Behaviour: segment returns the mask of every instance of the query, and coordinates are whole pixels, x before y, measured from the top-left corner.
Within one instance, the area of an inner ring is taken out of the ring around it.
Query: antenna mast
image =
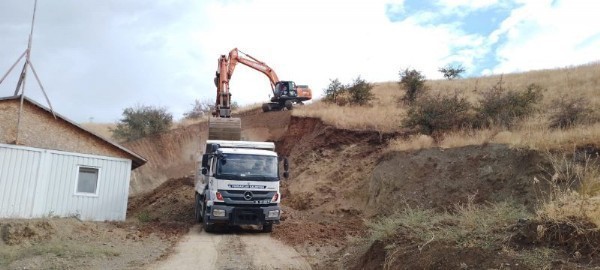
[[[37,0],[35,0],[34,5],[30,31],[27,48],[20,56],[17,60],[9,69],[1,79],[0,77],[0,85],[10,73],[23,58],[25,58],[25,62],[21,71],[17,85],[14,93],[15,97],[20,91],[20,104],[17,123],[17,132],[15,140],[15,144],[18,144],[19,133],[25,93],[25,87],[28,67],[31,69],[38,84],[47,102],[54,117],[56,118],[55,114],[49,99],[47,95],[31,61],[31,53],[33,32],[34,28],[35,18],[37,7]]]

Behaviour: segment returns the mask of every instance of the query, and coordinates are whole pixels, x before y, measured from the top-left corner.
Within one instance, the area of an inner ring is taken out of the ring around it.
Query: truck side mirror
[[[203,167],[201,171],[202,175],[206,175],[208,173],[208,169],[205,167]]]
[[[206,168],[208,167],[209,154],[203,154],[202,158],[201,167]]]
[[[288,157],[285,157],[283,163],[284,161],[284,171],[286,171],[286,173],[289,169],[289,162],[287,158]]]
[[[290,172],[286,171],[283,173],[284,178],[288,179],[289,177],[289,173]]]

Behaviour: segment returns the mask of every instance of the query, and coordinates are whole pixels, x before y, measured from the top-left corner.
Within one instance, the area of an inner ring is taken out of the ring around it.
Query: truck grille
[[[223,195],[225,203],[228,204],[268,204],[275,194],[275,191],[256,191],[234,190],[218,190]]]
[[[242,208],[236,208],[231,214],[234,225],[257,225],[262,224],[262,220],[266,219],[265,218],[262,209]]]

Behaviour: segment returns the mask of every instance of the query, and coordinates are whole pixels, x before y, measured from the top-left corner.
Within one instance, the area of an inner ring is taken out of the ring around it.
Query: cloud
[[[548,1],[524,1],[522,6],[512,11],[511,16],[503,22],[500,28],[492,34],[493,39],[504,35],[505,41],[495,51],[500,64],[492,69],[496,73],[502,73],[560,67],[587,63],[600,59],[600,39],[595,39],[600,33],[598,27],[600,20],[596,11],[600,9],[600,3],[592,1]]]
[[[437,68],[452,62],[460,63],[475,76],[481,72],[508,72],[581,63],[598,59],[598,20],[593,12],[599,8],[593,1],[501,1],[487,0],[435,1],[423,6],[413,0],[344,1],[340,0],[251,0],[207,1],[173,0],[164,1],[112,0],[97,2],[56,0],[39,2],[34,38],[32,60],[57,111],[77,121],[85,121],[92,116],[97,121],[116,121],[125,107],[140,104],[166,106],[178,119],[195,99],[215,98],[215,88],[213,81],[218,57],[236,47],[268,64],[277,72],[280,78],[311,86],[315,96],[319,96],[331,79],[338,78],[343,82],[349,82],[359,75],[370,82],[395,81],[401,68],[411,67],[423,71],[428,78],[441,78]],[[0,2],[0,72],[4,72],[26,47],[33,1],[8,0]],[[241,104],[266,102],[270,93],[270,86],[267,77],[247,67],[239,66],[230,82],[233,100]],[[8,80],[0,86],[0,95],[5,96],[13,93],[17,75],[15,71]],[[29,80],[27,90],[37,101],[44,101],[33,81]],[[497,18],[482,22],[487,28],[468,28],[493,15]]]

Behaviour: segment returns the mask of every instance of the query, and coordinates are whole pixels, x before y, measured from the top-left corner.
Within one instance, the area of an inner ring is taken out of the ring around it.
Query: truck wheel
[[[262,228],[262,232],[268,233],[272,232],[273,228],[273,224],[263,224]]]
[[[214,224],[208,224],[208,223],[205,218],[203,223],[203,227],[205,232],[210,233],[214,233],[216,230],[216,225]]]
[[[208,221],[208,217],[207,219],[208,214],[206,208],[206,201],[204,202],[204,206],[202,210],[204,214],[203,223],[204,232],[211,233],[215,232],[216,226],[215,224],[209,224]]]
[[[287,110],[292,110],[293,108],[293,104],[291,100],[287,100],[284,105]]]
[[[268,112],[272,109],[271,108],[270,104],[266,103],[264,103],[263,105],[262,103],[262,108],[263,112]]]
[[[202,212],[201,199],[198,193],[196,193],[195,196],[195,221],[199,223],[202,222]]]

